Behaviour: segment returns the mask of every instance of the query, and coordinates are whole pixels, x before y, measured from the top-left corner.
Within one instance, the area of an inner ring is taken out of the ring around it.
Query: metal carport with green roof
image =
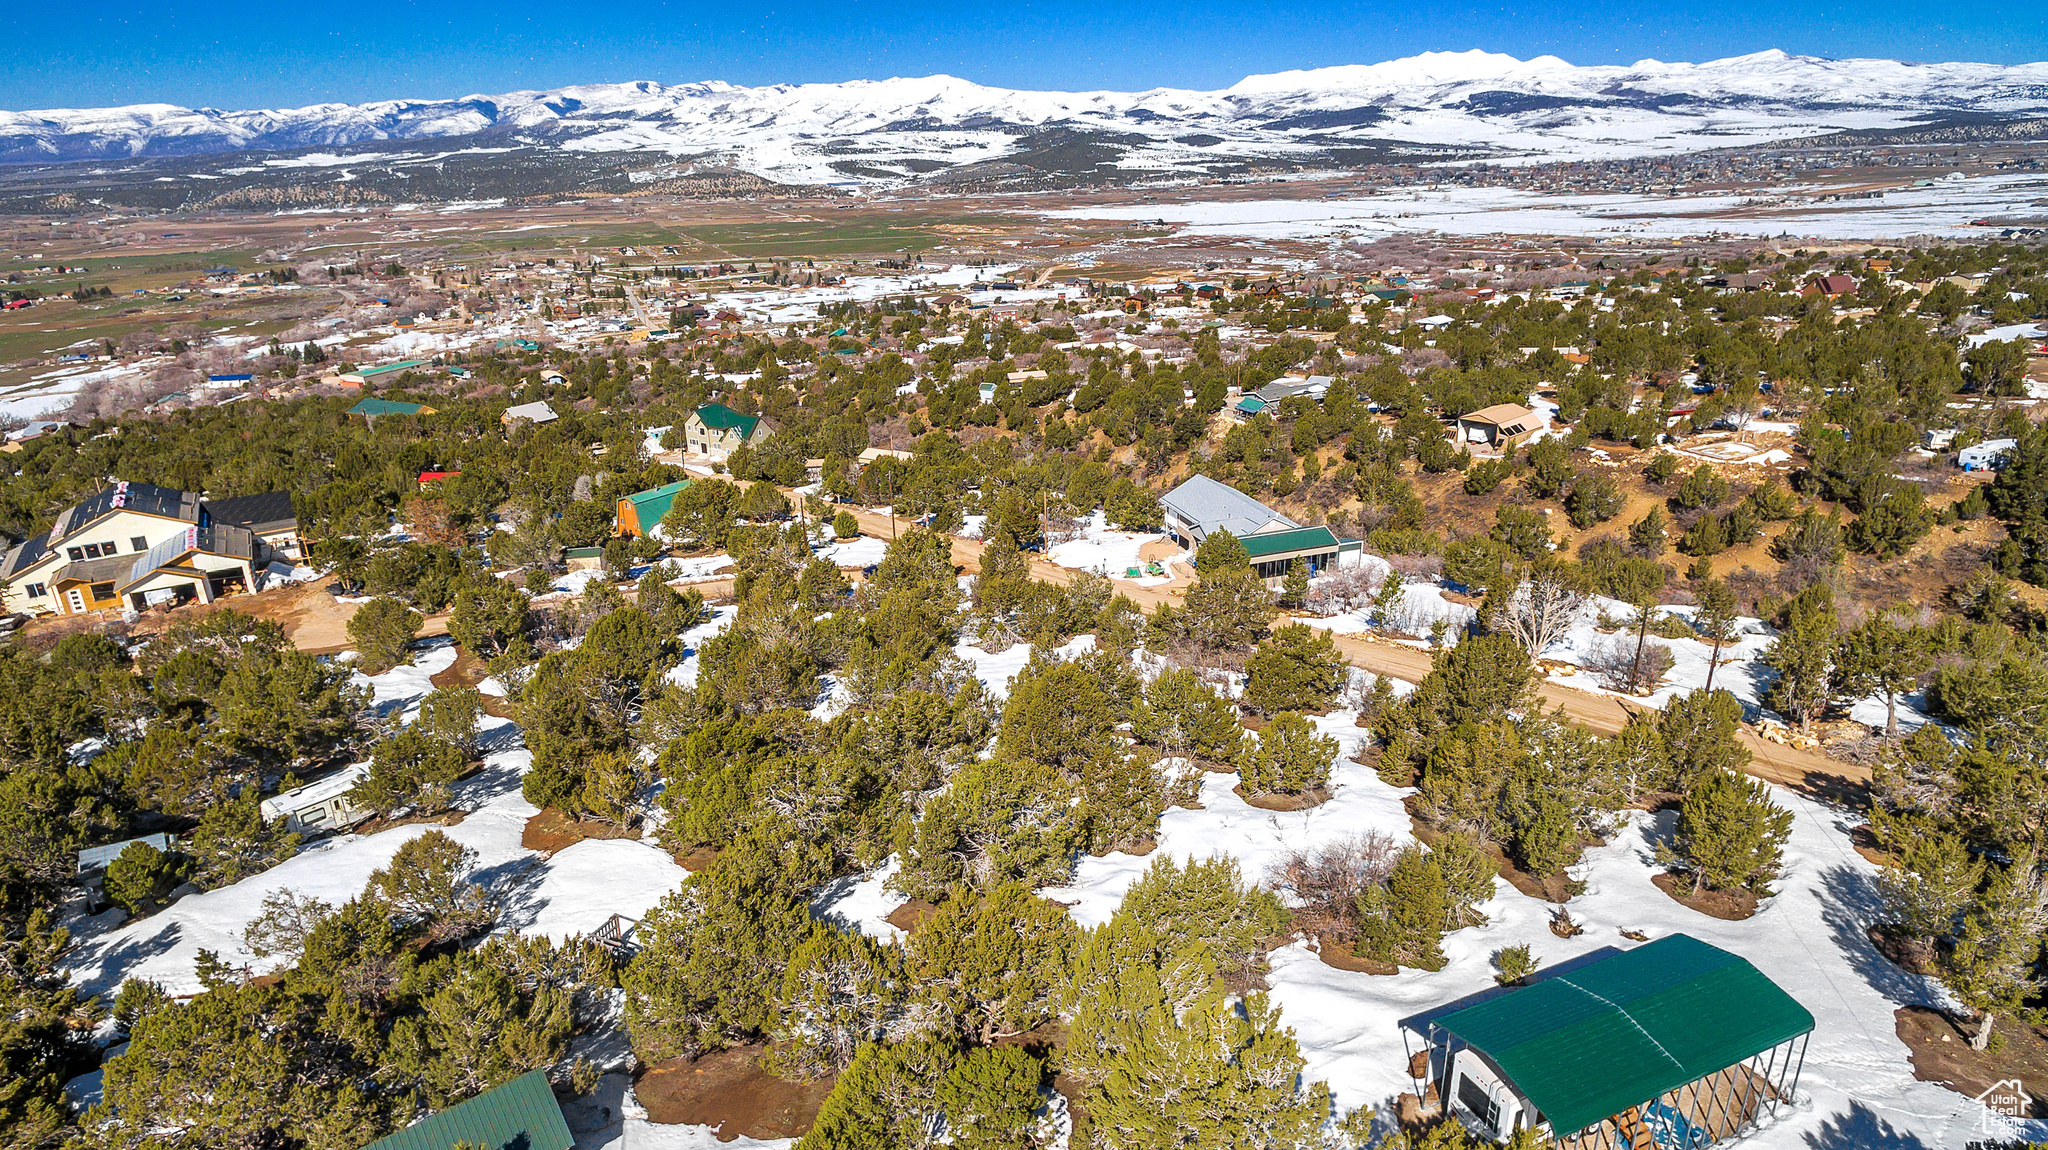
[[[1428,1072],[1458,1118],[1501,1139],[1519,1127],[1546,1126],[1559,1145],[1577,1150],[1656,1147],[1660,1150],[1697,1150],[1745,1132],[1794,1096],[1814,1016],[1746,960],[1686,935],[1678,934],[1563,971],[1473,1005],[1403,1024],[1429,1038]]]

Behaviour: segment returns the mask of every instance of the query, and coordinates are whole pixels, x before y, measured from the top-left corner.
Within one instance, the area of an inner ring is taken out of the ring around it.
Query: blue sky
[[[2015,63],[2048,59],[2048,4],[2038,0],[1834,3],[1805,0],[1513,0],[1489,3],[1472,0],[1185,0],[1171,5],[1129,0],[990,0],[879,3],[872,0],[665,3],[661,0],[343,3],[102,1],[10,5],[0,63],[0,108],[19,109],[157,102],[245,109],[403,97],[443,97],[604,81],[725,79],[746,85],[947,73],[990,84],[1048,88],[1222,87],[1252,73],[1389,59],[1422,51],[1480,48],[1526,57],[1550,52],[1580,64],[1707,59],[1771,48],[1818,55]]]

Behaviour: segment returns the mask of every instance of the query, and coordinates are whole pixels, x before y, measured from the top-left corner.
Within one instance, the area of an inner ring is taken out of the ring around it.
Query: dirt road
[[[1763,740],[1746,728],[1738,736],[1751,753],[1750,773],[1766,780],[1835,801],[1856,801],[1871,777],[1866,766]],[[1431,657],[1428,652],[1355,634],[1332,634],[1338,648],[1353,667],[1415,683],[1430,671]],[[1545,711],[1562,707],[1567,717],[1589,729],[1606,734],[1619,732],[1630,715],[1624,700],[1548,682],[1539,683],[1539,694]],[[1117,590],[1149,613],[1162,604],[1180,605],[1182,594],[1176,586],[1142,587],[1118,581]],[[979,572],[982,542],[954,536],[951,553],[955,565],[970,573]],[[886,540],[892,538],[891,517],[853,508],[863,532]],[[1074,571],[1034,557],[1030,567],[1034,578],[1061,585],[1071,583]],[[908,519],[895,519],[892,529],[899,533],[911,528]]]

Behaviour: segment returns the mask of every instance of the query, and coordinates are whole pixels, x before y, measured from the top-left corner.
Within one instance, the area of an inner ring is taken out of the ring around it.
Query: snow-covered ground
[[[1097,510],[1080,521],[1081,537],[1052,546],[1046,553],[1047,560],[1062,567],[1099,573],[1118,581],[1144,586],[1164,585],[1172,580],[1170,563],[1192,561],[1192,555],[1183,549],[1161,563],[1168,574],[1127,579],[1126,572],[1133,567],[1144,571],[1145,562],[1140,553],[1143,547],[1166,539],[1162,534],[1121,531],[1110,528],[1102,511]]]
[[[1903,1004],[1946,1005],[1940,986],[1892,967],[1869,944],[1863,930],[1879,911],[1873,867],[1849,844],[1854,816],[1780,789],[1773,798],[1795,815],[1778,890],[1749,921],[1725,923],[1682,907],[1653,886],[1656,842],[1671,832],[1671,814],[1631,813],[1606,845],[1590,849],[1575,871],[1587,888],[1570,906],[1586,933],[1564,941],[1547,930],[1550,907],[1500,881],[1483,909],[1490,922],[1448,936],[1444,970],[1376,976],[1333,969],[1301,942],[1275,952],[1267,982],[1303,1048],[1310,1077],[1328,1081],[1342,1106],[1382,1105],[1409,1086],[1399,1019],[1491,987],[1490,954],[1502,947],[1527,942],[1547,966],[1628,944],[1623,929],[1658,937],[1680,930],[1745,956],[1816,1015],[1798,1106],[1748,1143],[1764,1148],[1957,1146],[1978,1135],[1981,1107],[1959,1094],[1913,1079],[1906,1049],[1894,1035],[1892,1012]],[[546,858],[519,845],[525,822],[536,812],[519,794],[520,776],[531,762],[514,723],[487,720],[485,768],[457,787],[457,804],[467,815],[445,833],[478,851],[479,874],[504,909],[499,929],[564,937],[589,931],[615,912],[639,918],[687,874],[654,843],[636,840],[587,840]],[[1233,775],[1203,775],[1198,807],[1164,814],[1154,855],[1081,857],[1070,885],[1044,891],[1088,927],[1105,921],[1160,851],[1177,858],[1234,857],[1248,880],[1264,879],[1289,851],[1373,831],[1410,842],[1405,790],[1387,785],[1358,760],[1368,734],[1341,710],[1314,721],[1342,747],[1327,803],[1303,812],[1271,812],[1252,807],[1233,793]],[[263,969],[240,937],[270,891],[287,888],[337,904],[355,895],[401,845],[431,828],[411,826],[324,840],[268,872],[228,887],[183,898],[158,915],[124,925],[118,911],[71,923],[79,940],[69,967],[85,991],[106,994],[128,975],[156,979],[177,994],[199,990],[193,961],[204,947],[232,963]],[[788,1141],[717,1143],[714,1130],[650,1124],[621,1076],[611,1076],[597,1094],[570,1107],[579,1147],[787,1147]],[[814,912],[882,939],[898,935],[885,918],[905,900],[887,887],[895,860],[871,873],[838,880],[813,899]],[[414,664],[367,679],[380,708],[408,719],[454,651],[444,645],[420,652]],[[964,645],[955,650],[998,698],[1032,654],[1029,644],[992,654]],[[687,655],[671,680],[694,682],[697,644],[732,623],[732,608],[683,634]],[[1703,654],[1695,666],[1682,657],[1674,679],[1703,674]],[[1734,650],[1750,659],[1763,639],[1747,635]],[[1735,689],[1744,677],[1730,666],[1716,679]],[[1075,655],[1094,645],[1084,636],[1060,650]],[[1552,656],[1581,641],[1584,624]]]
[[[1599,649],[1615,644],[1633,645],[1633,633],[1625,625],[1606,632],[1597,626],[1602,615],[1619,624],[1631,617],[1632,608],[1618,601],[1592,595],[1576,624],[1541,653],[1543,658],[1568,666],[1546,672],[1548,681],[1592,693],[1613,694],[1587,668]],[[1775,675],[1762,661],[1772,645],[1775,633],[1762,620],[1744,617],[1736,621],[1737,636],[1721,648],[1712,686],[1731,693],[1752,713],[1768,711],[1763,699]],[[1446,598],[1444,584],[1414,582],[1404,586],[1397,616],[1400,628],[1388,637],[1410,642],[1427,635],[1434,620],[1446,619],[1452,641],[1476,615],[1475,608]],[[1671,652],[1673,665],[1649,695],[1630,697],[1661,710],[1671,699],[1706,687],[1709,662],[1713,657],[1712,645],[1697,638],[1667,639],[1651,634],[1645,643]],[[1328,617],[1300,616],[1301,620],[1337,634],[1354,634],[1374,630],[1368,610],[1361,610]],[[1888,719],[1883,697],[1874,695],[1853,702],[1848,717],[1867,726],[1882,728]],[[1900,729],[1908,732],[1930,721],[1921,708],[1923,700],[1918,693],[1897,698],[1895,710]],[[1375,579],[1384,578],[1385,562],[1371,555],[1363,560]],[[1694,607],[1669,604],[1660,611],[1690,620]]]
[[[1834,239],[1897,237],[1934,234],[1963,238],[1996,235],[1999,228],[1971,226],[1972,219],[2028,211],[2040,192],[2039,176],[2002,174],[1938,180],[1927,186],[1890,190],[1875,200],[1845,204],[1816,202],[1820,187],[1790,186],[1752,195],[1563,194],[1494,187],[1437,186],[1393,189],[1370,196],[1340,199],[1297,199],[1092,205],[1043,211],[1050,218],[1162,221],[1178,226],[1180,236],[1225,236],[1261,240],[1314,240],[1431,231],[1453,234],[1622,235],[1669,238],[1716,235],[1776,236],[1781,234]]]

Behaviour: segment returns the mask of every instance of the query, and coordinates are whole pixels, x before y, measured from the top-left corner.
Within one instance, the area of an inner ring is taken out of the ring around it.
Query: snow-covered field
[[[1263,240],[1319,240],[1425,231],[1457,234],[1629,235],[1670,238],[1721,234],[1759,236],[1792,235],[1836,239],[1897,237],[1932,234],[1966,237],[1995,234],[1998,229],[1971,227],[1970,220],[2013,213],[2033,214],[2048,183],[2038,175],[1998,175],[1939,180],[1930,186],[1888,191],[1878,200],[1820,204],[1811,198],[1819,189],[1794,186],[1748,195],[1552,194],[1501,188],[1446,186],[1394,189],[1375,195],[1345,199],[1121,204],[1108,203],[1044,211],[1049,218],[1167,221],[1184,236],[1227,236]]]

